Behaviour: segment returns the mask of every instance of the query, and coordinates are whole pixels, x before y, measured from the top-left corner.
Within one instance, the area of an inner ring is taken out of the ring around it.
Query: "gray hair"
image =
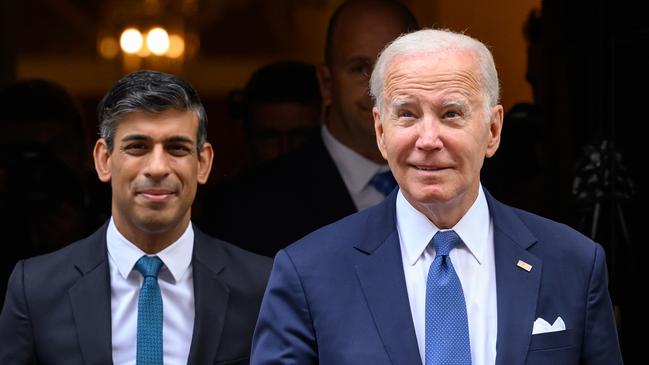
[[[476,53],[481,73],[480,77],[486,103],[485,108],[492,107],[498,104],[500,99],[500,89],[498,77],[492,54],[483,43],[469,36],[448,30],[425,29],[401,36],[386,46],[378,58],[370,79],[370,93],[379,112],[383,114],[383,93],[386,68],[395,57],[403,55],[425,53],[435,53],[450,50],[468,50]]]
[[[197,93],[189,83],[174,75],[148,70],[144,70],[131,73],[120,79],[102,99],[99,104],[97,110],[99,123],[100,137],[104,139],[111,153],[114,146],[114,138],[118,122],[127,114],[135,112],[142,112],[159,113],[172,109],[182,111],[192,111],[196,113],[199,123],[197,135],[197,150],[200,152],[207,138],[207,115]]]

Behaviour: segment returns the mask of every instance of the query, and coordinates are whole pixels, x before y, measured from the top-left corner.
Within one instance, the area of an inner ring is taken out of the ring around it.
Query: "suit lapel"
[[[81,254],[75,265],[81,276],[75,285],[70,288],[68,292],[77,333],[82,354],[86,364],[112,364],[112,358],[110,284],[110,279],[107,259],[106,238],[106,224],[88,239],[87,252]]]
[[[393,363],[420,363],[421,359],[419,355],[417,342],[411,315],[402,264],[398,234],[396,230],[395,212],[396,190],[378,206],[368,220],[368,238],[355,247],[368,255],[356,265],[356,269],[358,277],[380,336]],[[542,269],[542,261],[527,250],[535,243],[536,239],[509,207],[500,204],[485,191],[494,224],[495,263],[496,267],[498,325],[496,365],[523,363],[526,357],[535,316]],[[519,259],[533,266],[529,272],[517,266]]]
[[[498,321],[497,348],[496,365],[524,363],[531,338],[533,323],[535,316],[542,271],[542,260],[528,252],[528,248],[536,242],[536,238],[528,231],[512,209],[498,202],[485,192],[488,202],[494,226],[495,261],[496,269]],[[532,266],[529,272],[517,266],[519,259]]]
[[[367,227],[368,236],[365,241],[358,244],[355,248],[366,254],[356,266],[356,272],[380,337],[387,352],[393,364],[416,364],[421,363],[416,336],[412,320],[402,263],[399,240],[395,220],[395,211],[396,189],[385,201],[375,208],[373,214],[369,217]]]
[[[192,263],[194,288],[195,308],[195,316],[193,333],[188,362],[189,365],[197,365],[213,363],[220,343],[225,321],[225,317],[228,305],[229,289],[218,276],[219,272],[225,268],[225,252],[220,245],[206,243],[206,237],[194,226],[195,238],[195,243]]]

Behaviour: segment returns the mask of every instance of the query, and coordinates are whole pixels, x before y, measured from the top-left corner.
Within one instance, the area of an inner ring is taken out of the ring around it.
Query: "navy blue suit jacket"
[[[301,148],[279,158],[257,166],[243,175],[220,186],[214,191],[210,192],[202,203],[204,211],[199,224],[209,234],[223,239],[247,250],[273,258],[278,251],[311,232],[357,211],[353,201],[335,164],[325,146],[319,132]]]
[[[0,315],[0,364],[112,364],[110,278],[106,242],[106,224],[91,236],[50,254],[21,261],[16,265],[9,282],[5,304]],[[248,364],[251,337],[271,265],[270,259],[249,253],[227,243],[207,236],[194,227],[195,236],[192,262],[195,303],[195,319],[188,364]]]
[[[396,189],[384,202],[318,230],[278,253],[264,298],[253,341],[251,364],[421,364],[406,288],[395,218]],[[487,194],[487,199],[494,226],[498,320],[496,365],[530,364],[618,364],[622,363],[607,283],[607,274],[604,253],[601,246],[568,227],[500,203]],[[552,323],[559,315],[565,321],[566,331],[532,335],[533,322],[540,317]],[[519,259],[533,266],[529,272],[517,266]]]

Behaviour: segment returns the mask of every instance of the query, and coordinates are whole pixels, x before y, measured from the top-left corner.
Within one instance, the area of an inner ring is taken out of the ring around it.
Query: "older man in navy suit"
[[[618,364],[622,363],[607,285],[607,275],[602,247],[568,227],[499,203],[481,187],[479,177],[484,158],[493,156],[499,146],[503,117],[497,73],[491,54],[481,42],[464,35],[442,30],[423,30],[400,37],[381,52],[369,84],[375,103],[373,110],[378,147],[400,185],[383,203],[320,229],[278,253],[262,305],[253,341],[251,364],[472,364],[476,365],[549,364]]]
[[[207,236],[190,223],[191,208],[198,184],[206,183],[213,158],[212,146],[206,141],[207,117],[198,95],[188,83],[172,75],[151,71],[139,71],[125,76],[109,91],[99,105],[100,137],[94,148],[94,160],[99,179],[112,185],[112,218],[91,236],[53,253],[21,261],[16,266],[10,279],[5,304],[0,316],[0,364],[16,364],[247,364],[252,333],[271,264],[269,260]]]

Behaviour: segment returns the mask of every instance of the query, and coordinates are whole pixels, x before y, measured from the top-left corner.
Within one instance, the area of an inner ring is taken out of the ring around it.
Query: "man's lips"
[[[164,188],[151,188],[149,189],[144,189],[137,191],[137,194],[142,196],[149,200],[156,201],[162,201],[169,198],[176,193],[172,190]]]
[[[427,171],[432,172],[444,170],[448,168],[449,167],[439,166],[421,165],[415,164],[411,164],[411,166],[420,171]]]

